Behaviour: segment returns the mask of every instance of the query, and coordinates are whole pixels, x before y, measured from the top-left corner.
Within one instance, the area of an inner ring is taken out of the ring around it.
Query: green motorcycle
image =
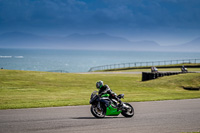
[[[122,106],[118,106],[117,101],[115,99],[111,99],[109,98],[109,94],[105,94],[100,97],[101,96],[99,96],[97,91],[94,91],[91,95],[90,101],[91,107],[91,113],[97,118],[104,118],[106,116],[117,116],[121,113],[124,117],[132,117],[134,114],[134,108],[128,103],[123,103]],[[108,108],[107,106],[106,108],[105,103],[100,102],[100,99],[103,99],[109,101],[110,104]],[[119,99],[124,98],[124,94],[121,94],[117,96]]]

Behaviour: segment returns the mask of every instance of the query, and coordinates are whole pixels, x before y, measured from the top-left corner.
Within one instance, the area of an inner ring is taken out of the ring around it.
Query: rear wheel
[[[91,112],[93,115],[94,116],[97,118],[104,118],[106,114],[106,111],[102,108],[101,110],[96,107],[98,106],[92,105],[91,108]]]
[[[129,103],[124,103],[127,107],[124,108],[121,113],[124,117],[132,117],[134,115],[134,108],[132,107],[132,105],[130,105]],[[128,108],[127,108],[128,107]]]

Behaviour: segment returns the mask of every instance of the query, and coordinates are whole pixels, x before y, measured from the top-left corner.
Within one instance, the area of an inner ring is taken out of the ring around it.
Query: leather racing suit
[[[109,87],[108,85],[105,85],[101,87],[98,93],[100,97],[105,94],[110,94],[109,98],[112,98],[118,101],[121,106],[122,101],[121,103],[121,101],[117,96],[117,94],[112,91]],[[105,100],[102,98],[100,98],[100,102],[105,103],[106,107],[109,107],[110,104],[109,101]]]

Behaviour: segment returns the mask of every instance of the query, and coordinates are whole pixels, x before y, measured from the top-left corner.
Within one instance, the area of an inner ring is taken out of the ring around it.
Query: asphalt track
[[[24,109],[4,110],[0,110],[0,133],[95,133],[112,133],[152,133],[178,133],[185,132],[200,131],[200,99],[190,99],[188,100],[171,100],[165,101],[143,102],[135,102],[131,103],[135,109],[135,113],[134,117],[130,118],[125,118],[121,115],[114,117],[107,117],[103,119],[98,119],[94,118],[90,112],[90,105],[80,106],[57,107],[43,108]]]

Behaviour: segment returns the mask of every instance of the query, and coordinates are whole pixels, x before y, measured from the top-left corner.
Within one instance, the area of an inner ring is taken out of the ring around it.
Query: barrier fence
[[[171,65],[180,64],[184,64],[188,63],[188,64],[192,63],[197,64],[195,63],[200,63],[200,59],[182,59],[180,60],[173,60],[159,61],[155,61],[143,62],[139,62],[125,63],[115,64],[105,65],[93,67],[90,68],[89,72],[103,70],[121,69],[126,68],[142,67],[156,66]]]
[[[68,71],[62,70],[50,70],[46,72],[51,72],[64,73],[70,73]]]

